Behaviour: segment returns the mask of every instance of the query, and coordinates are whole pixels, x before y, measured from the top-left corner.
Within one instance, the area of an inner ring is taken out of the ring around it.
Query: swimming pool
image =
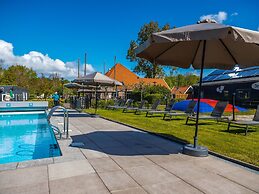
[[[58,144],[53,131],[47,120],[46,112],[42,111],[35,112],[29,112],[1,113],[0,116],[0,164],[3,164],[13,162],[17,162],[36,159],[52,157],[60,156],[61,154]]]

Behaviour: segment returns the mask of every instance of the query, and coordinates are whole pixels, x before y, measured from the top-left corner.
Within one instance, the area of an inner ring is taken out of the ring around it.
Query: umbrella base
[[[205,147],[199,146],[195,147],[191,144],[187,144],[189,145],[184,146],[183,153],[187,155],[198,157],[204,157],[208,156],[208,149]]]

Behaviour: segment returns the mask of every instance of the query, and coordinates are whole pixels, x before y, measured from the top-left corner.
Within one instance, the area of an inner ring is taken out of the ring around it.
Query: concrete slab
[[[115,194],[147,194],[147,193],[143,188],[139,187],[135,188],[123,190],[115,191],[111,193]]]
[[[117,171],[122,169],[112,160],[112,159],[108,157],[103,157],[105,158],[90,159],[88,160],[92,166],[93,166],[96,171],[100,173],[100,172]]]
[[[39,184],[48,182],[47,166],[39,166],[41,167],[36,167],[21,169],[6,171],[4,171],[0,172],[0,188],[1,190],[14,187],[20,187],[27,186],[35,184]]]
[[[78,176],[69,177],[50,181],[50,193],[59,194],[80,194],[87,193],[92,194],[96,193],[101,194],[105,194],[109,193],[108,189],[105,186],[96,174],[97,173],[94,173],[90,174],[86,174]]]
[[[25,168],[29,167],[40,166],[44,165],[51,164],[54,162],[53,159],[54,158],[44,158],[42,159],[31,160],[29,161],[19,162],[17,168]]]
[[[15,186],[7,188],[0,188],[0,193],[3,194],[37,194],[49,194],[49,190],[48,183],[47,181],[43,181],[45,182],[29,184],[20,186]]]
[[[165,170],[160,167],[156,165],[147,165],[143,166],[135,167],[125,169],[127,173],[129,173],[131,177],[132,177],[141,185],[149,185],[153,184],[169,182],[177,181],[180,179],[175,176],[171,174]]]
[[[110,191],[121,190],[123,190],[131,188],[135,188],[139,186],[131,177],[124,172],[125,171],[119,170],[121,171],[117,171],[109,172],[99,173],[99,175],[103,181]]]
[[[125,169],[126,168],[141,166],[150,165],[154,164],[154,163],[143,156],[112,156],[112,157],[121,167]]]
[[[19,165],[18,164],[17,162],[11,162],[13,163],[1,164],[0,167],[0,171],[11,170],[17,169],[15,168]]]
[[[161,183],[150,185],[148,185],[144,186],[145,190],[146,190],[151,194],[190,194],[188,193],[196,194],[200,194],[204,192],[202,192],[188,184],[181,180],[178,181],[175,181],[171,182]]]
[[[66,162],[80,160],[84,160],[85,158],[84,154],[80,151],[78,151],[74,153],[73,152],[65,153],[62,154],[64,155],[57,157],[52,158],[54,159],[54,163],[57,163]]]
[[[94,170],[87,160],[78,160],[80,161],[76,161],[60,163],[52,164],[48,165],[49,177],[49,181],[54,180],[66,178],[76,176],[93,173],[95,172]]]

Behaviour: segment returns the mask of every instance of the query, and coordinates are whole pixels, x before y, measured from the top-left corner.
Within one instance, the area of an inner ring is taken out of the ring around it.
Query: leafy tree
[[[14,85],[26,88],[27,89],[31,92],[33,92],[34,87],[33,86],[34,83],[37,78],[37,76],[36,72],[31,69],[21,65],[16,65],[14,66],[10,66],[8,69],[4,70],[2,79],[1,80],[1,84],[10,85]]]
[[[137,40],[132,40],[129,47],[126,58],[132,62],[136,62],[137,64],[134,69],[133,71],[137,73],[141,73],[145,75],[145,77],[149,78],[153,78],[160,77],[164,76],[164,71],[162,67],[157,64],[153,63],[150,62],[144,59],[137,58],[135,53],[135,49],[140,45],[146,41],[151,35],[152,33],[159,32],[161,31],[170,29],[170,25],[168,24],[164,25],[161,29],[159,26],[158,22],[151,21],[151,22],[142,26],[138,34]]]
[[[165,77],[165,80],[167,83],[171,88],[175,86],[177,87],[184,86],[192,85],[198,83],[199,79],[199,76],[198,76],[191,74],[181,75],[183,74],[177,74],[179,75]]]

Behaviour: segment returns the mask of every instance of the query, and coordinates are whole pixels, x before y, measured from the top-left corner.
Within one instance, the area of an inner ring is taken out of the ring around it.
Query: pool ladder
[[[47,118],[50,124],[50,119],[51,117],[54,113],[56,111],[59,109],[62,109],[64,114],[64,121],[63,125],[64,129],[63,127],[63,132],[66,136],[67,139],[69,136],[69,130],[68,132],[69,124],[69,117],[68,110],[65,108],[61,106],[56,106],[52,108],[49,112]],[[51,124],[52,127],[55,132],[57,132],[61,140],[62,136],[62,133],[59,128]]]

